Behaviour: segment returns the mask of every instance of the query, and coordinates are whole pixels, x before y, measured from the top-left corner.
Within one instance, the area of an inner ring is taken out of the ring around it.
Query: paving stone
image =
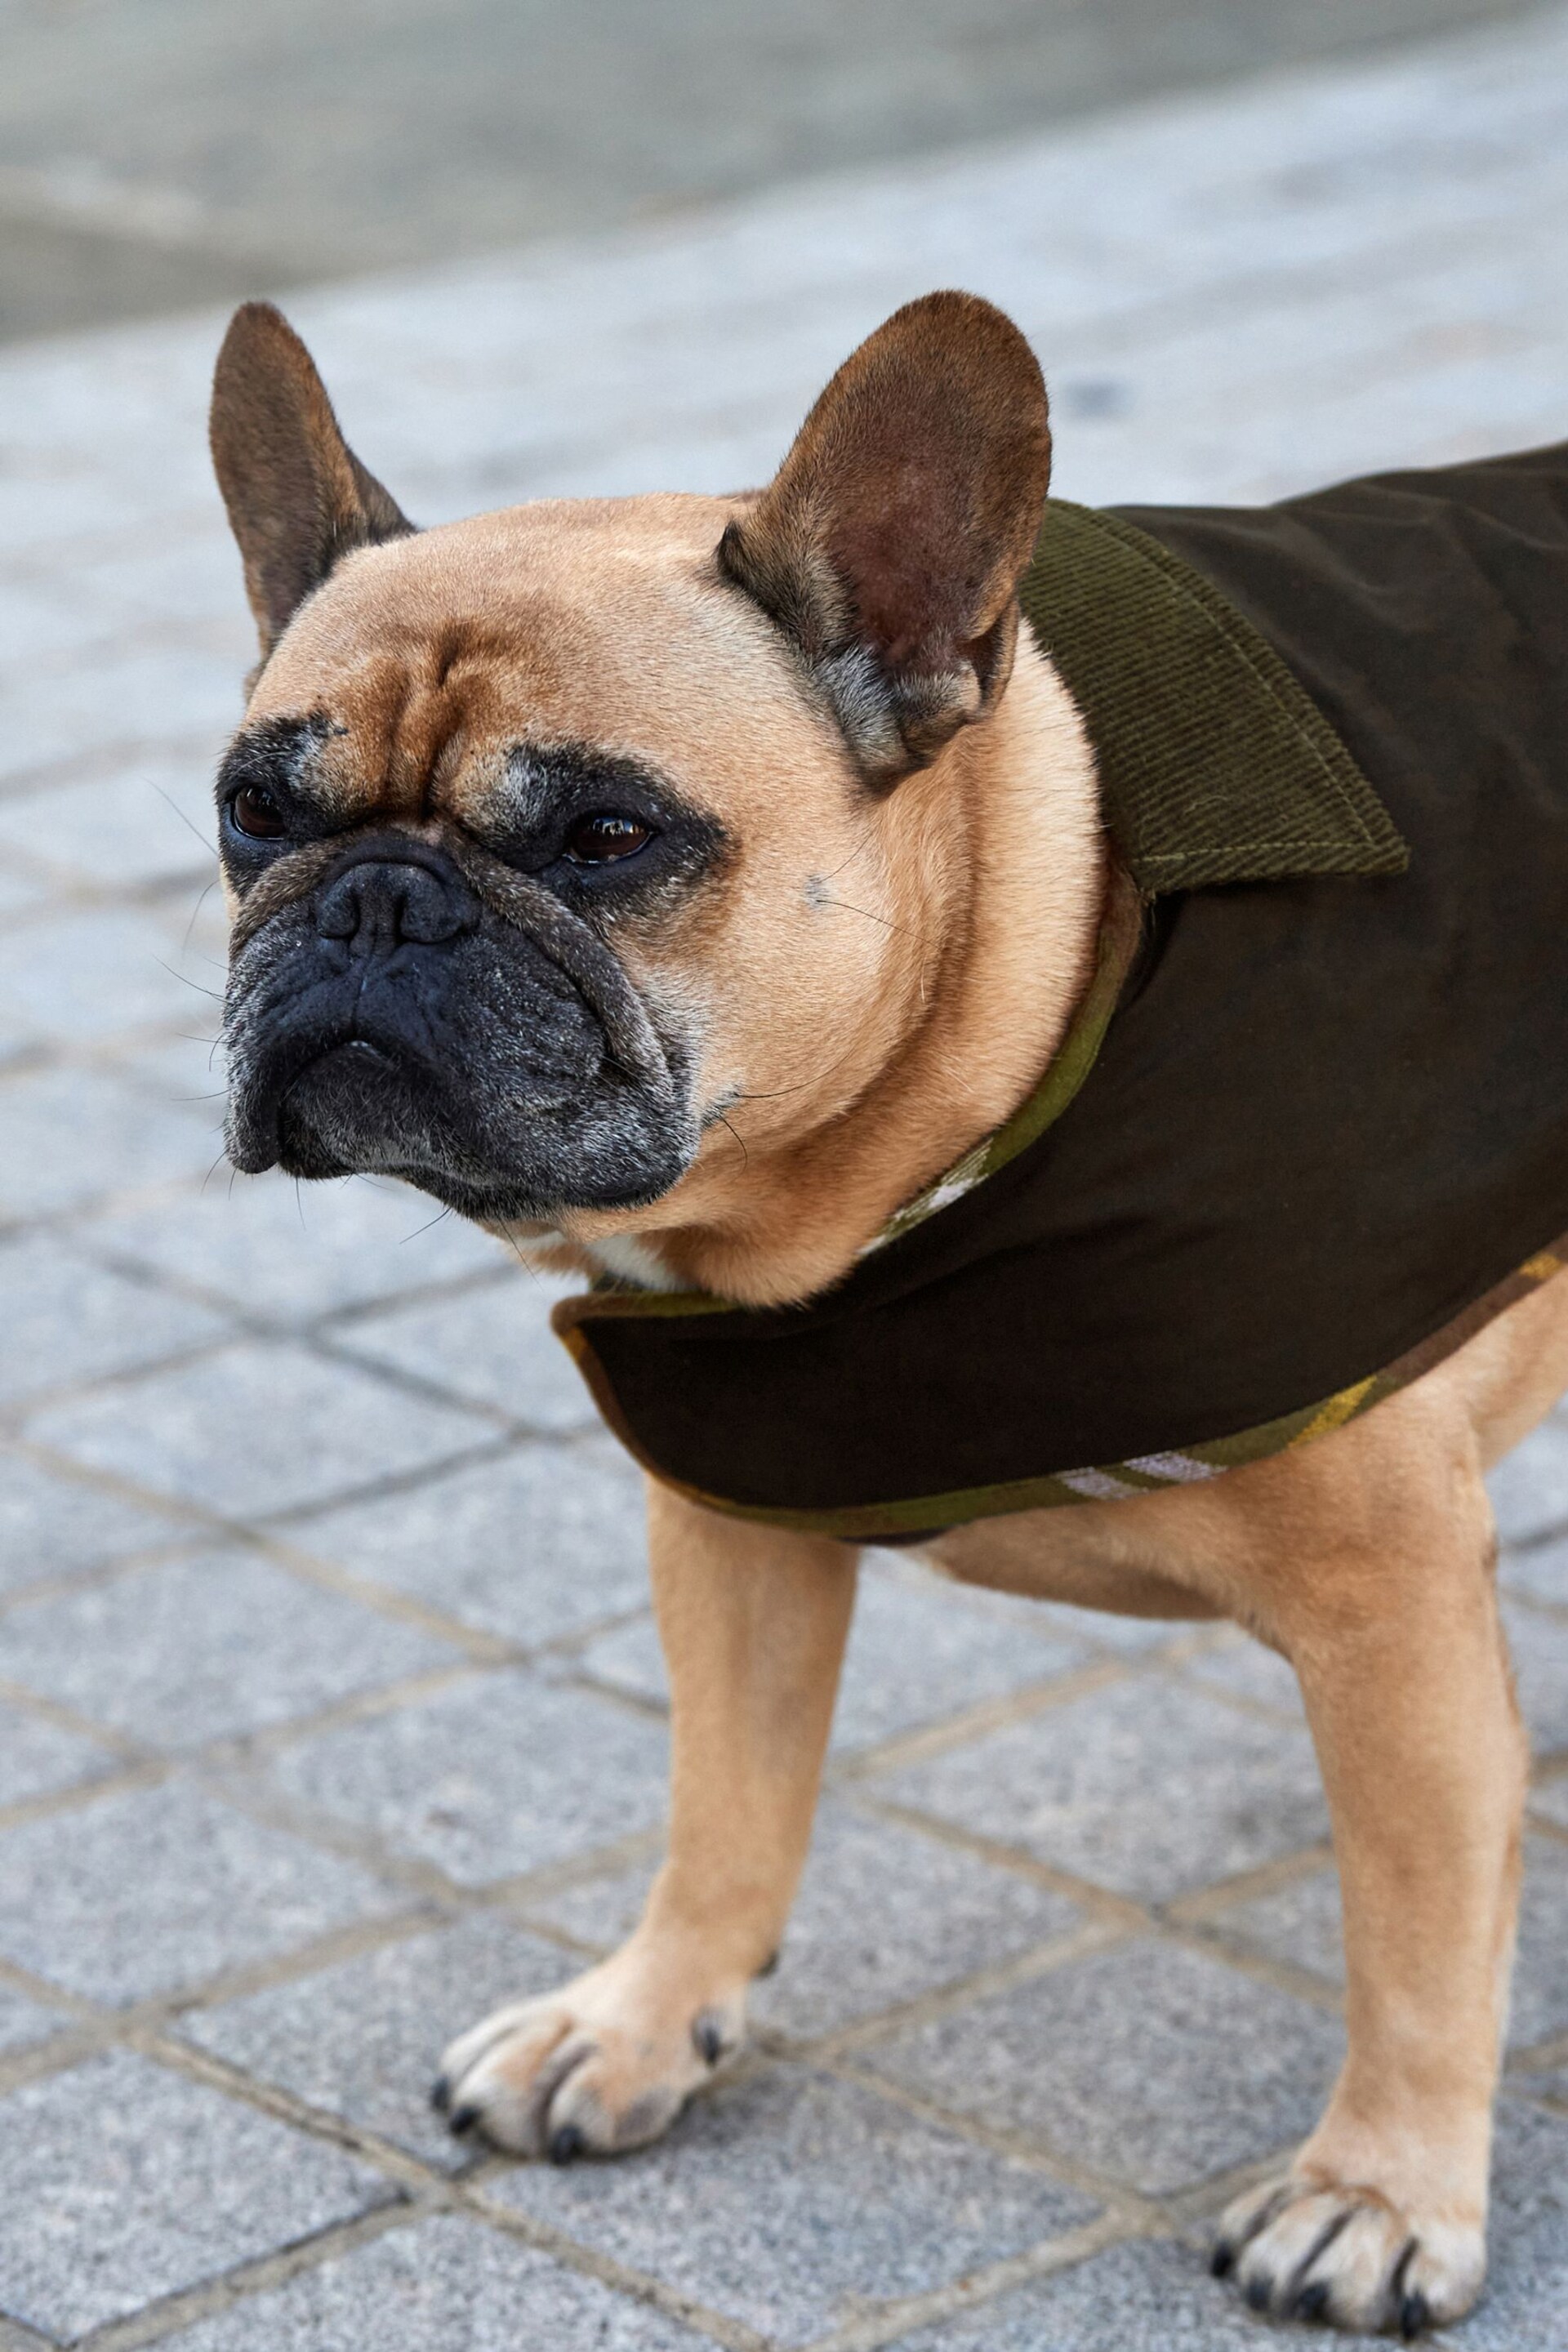
[[[90,1717],[157,1746],[178,1748],[310,1715],[351,1695],[459,1659],[453,1646],[305,1582],[254,1553],[232,1550],[165,1560],[123,1571],[108,1583],[16,1607],[6,1621],[3,1645],[7,1676]]]
[[[1065,1634],[1128,1657],[1142,1656],[1163,1649],[1188,1636],[1194,1630],[1192,1622],[1125,1616],[1065,1603],[1035,1603],[1053,1624]]]
[[[0,1053],[56,1039],[80,1041],[106,1037],[116,1031],[195,1017],[204,999],[171,970],[170,943],[165,930],[149,916],[122,909],[69,912],[9,928],[0,939]]]
[[[1568,1620],[1504,1600],[1500,1607],[1510,1643],[1519,1698],[1534,1752],[1540,1757],[1568,1749]]]
[[[113,1375],[225,1336],[230,1326],[208,1310],[121,1277],[86,1260],[64,1244],[46,1234],[32,1234],[0,1243],[0,1315],[7,1338],[0,1360],[0,1403],[16,1402],[31,1392]]]
[[[348,2155],[130,2053],[114,2052],[25,2086],[4,2102],[0,2146],[0,2305],[27,2324],[71,2340],[160,2296],[178,2291],[386,2200],[390,2184]]]
[[[1479,2309],[1451,2336],[1455,2352],[1559,2352],[1568,2336],[1568,2118],[1554,2118],[1507,2099],[1500,2106],[1492,2193],[1489,2281]]]
[[[1262,1643],[1237,1633],[1220,1645],[1192,1659],[1182,1671],[1193,1680],[1272,1710],[1302,1723],[1305,1714],[1299,1683],[1289,1662]]]
[[[110,625],[144,626],[150,619],[197,625],[207,647],[216,652],[220,641],[230,648],[234,677],[237,679],[255,659],[256,647],[248,611],[235,608],[238,554],[221,517],[209,510],[185,510],[177,527],[152,546],[144,533],[133,534],[131,541],[80,552],[71,577]],[[189,750],[181,762],[170,752],[145,755],[173,764],[176,773],[188,779],[193,814],[213,814],[215,763]]]
[[[1548,1838],[1530,1835],[1525,1842],[1525,1865],[1509,2036],[1510,2049],[1525,2049],[1568,2030],[1568,1850]],[[1310,1969],[1337,1984],[1344,1978],[1338,1877],[1331,1868],[1310,1875],[1271,1894],[1226,1910],[1217,1921],[1222,1929],[1276,1958]]]
[[[358,1866],[262,1824],[184,1783],[108,1793],[84,1808],[36,1820],[0,1834],[0,1951],[35,1974],[74,1992],[116,2006],[200,1983],[221,1969],[282,1953],[359,1917],[402,1906],[407,1898]]]
[[[0,750],[0,776],[25,777],[30,771],[61,762],[115,755],[121,746],[155,745],[165,738],[172,718],[182,731],[209,728],[214,767],[221,742],[244,713],[239,677],[230,664],[177,644],[103,649],[88,665],[68,655],[10,674],[6,683],[7,724]]]
[[[0,579],[0,643],[4,644],[5,667],[79,648],[83,635],[81,605],[57,588],[36,579],[10,576]]]
[[[343,1349],[369,1362],[416,1370],[465,1401],[487,1405],[537,1431],[557,1433],[596,1428],[599,1418],[585,1385],[548,1320],[549,1308],[556,1299],[581,1292],[582,1282],[528,1276],[520,1270],[512,1278],[448,1298],[411,1305],[375,1317],[357,1319],[335,1335]]]
[[[271,1773],[290,1794],[331,1813],[362,1823],[395,1847],[426,1856],[462,1884],[480,1884],[531,1871],[656,1823],[664,1811],[665,1737],[661,1727],[595,1696],[558,1688],[519,1668],[475,1676],[435,1697],[301,1740],[272,1760]]]
[[[299,1521],[290,1529],[291,1539],[320,1558],[410,1595],[471,1626],[526,1644],[553,1641],[647,1601],[643,1479],[619,1446],[605,1438],[564,1447],[531,1444],[433,1478],[407,1490]]]
[[[1023,1846],[1039,1858],[1123,1894],[1160,1901],[1317,1842],[1328,1830],[1315,1761],[1306,1733],[1253,1719],[1184,1685],[1142,1676],[1092,1693],[878,1780],[879,1793],[985,1836]]]
[[[9,918],[38,911],[46,903],[46,895],[40,882],[26,877],[18,870],[0,871],[0,916]]]
[[[835,1722],[834,1745],[839,1750],[860,1748],[1070,1671],[1085,1661],[1082,1646],[1043,1617],[1037,1625],[996,1618],[934,1577],[921,1575],[919,1582],[872,1569],[863,1571]]]
[[[1519,1543],[1568,1525],[1568,1422],[1555,1415],[1541,1423],[1493,1469],[1487,1480],[1500,1536],[1506,1544]]]
[[[594,2279],[573,2273],[500,2230],[456,2214],[436,2216],[384,2236],[299,2274],[282,2288],[247,2298],[221,2315],[163,2339],[179,2352],[365,2352],[367,2319],[374,2313],[374,2352],[521,2352],[530,2345],[593,2352],[706,2352],[710,2339],[695,2336],[647,2304],[621,2296]]]
[[[13,1805],[44,1794],[77,1786],[115,1769],[119,1759],[102,1746],[0,1698],[0,1807]],[[8,1670],[12,1666],[8,1624],[0,1654]]]
[[[1085,2200],[1023,2164],[992,2155],[858,2088],[795,2069],[779,2069],[697,2101],[662,2143],[610,2166],[521,2166],[490,2184],[490,2195],[644,2271],[784,2345],[797,2346],[864,2312],[868,2301],[921,2292],[1082,2223],[1094,2210]]]
[[[114,1046],[111,1060],[100,1066],[111,1068],[116,1079],[166,1106],[173,1104],[205,1119],[214,1137],[212,1173],[203,1189],[209,1190],[221,1180],[226,1190],[232,1176],[237,1183],[261,1181],[243,1178],[225,1162],[220,1169],[213,1164],[221,1153],[226,1062],[216,1006],[208,1007],[208,1017],[186,1024],[180,1032]]]
[[[1530,1801],[1531,1811],[1568,1829],[1568,1774],[1561,1774],[1538,1785],[1532,1790]]]
[[[0,1082],[0,1215],[20,1218],[67,1212],[101,1196],[205,1174],[222,1150],[216,1106],[153,1101],[112,1076],[69,1066],[25,1072]]]
[[[395,1473],[405,1474],[456,1455],[491,1436],[490,1428],[457,1409],[419,1399],[367,1372],[324,1360],[300,1344],[258,1342],[204,1358],[199,1363],[124,1384],[110,1394],[61,1403],[36,1416],[28,1433],[70,1457],[232,1517],[268,1517],[323,1501]]]
[[[0,1595],[125,1552],[133,1551],[182,1533],[180,1522],[134,1506],[84,1482],[51,1474],[20,1454],[0,1447]]]
[[[1028,1880],[897,1824],[870,1821],[831,1797],[820,1806],[810,1854],[774,1973],[753,1985],[749,2005],[752,2021],[803,2039],[821,2035],[1012,1958],[1081,1925],[1082,1915],[1072,1903]],[[620,1943],[637,1921],[654,1865],[646,1864],[572,1887],[530,1905],[530,1915],[607,1948]]]
[[[1268,2352],[1282,2333],[1254,2317],[1229,2285],[1210,2278],[1205,2258],[1194,2248],[1173,2242],[1138,2242],[1114,2246],[1088,2262],[984,2304],[972,2312],[897,2339],[897,2352]],[[1325,2346],[1387,2347],[1388,2337],[1338,2332],[1321,2338]]]
[[[1504,1549],[1500,1560],[1499,1581],[1505,1592],[1527,1597],[1547,1605],[1568,1610],[1568,1536],[1536,1543],[1524,1549]]]
[[[1510,2048],[1523,2049],[1568,2032],[1568,1849],[1547,1838],[1527,1837],[1525,1843],[1525,1875],[1521,1905],[1519,1937],[1509,2035]]]
[[[142,756],[112,774],[0,799],[0,855],[14,846],[61,872],[63,878],[85,880],[104,888],[132,888],[198,874],[205,879],[216,866],[213,777],[182,762]]]
[[[835,1720],[832,1745],[835,1753],[857,1750],[1066,1673],[1086,1662],[1082,1644],[1064,1635],[1043,1616],[1037,1631],[992,1616],[931,1577],[917,1584],[871,1568],[863,1570]],[[595,1679],[663,1704],[668,1694],[665,1669],[655,1627],[647,1621],[613,1632],[588,1644],[581,1654],[581,1669]]]
[[[500,1245],[476,1226],[442,1212],[427,1197],[389,1180],[298,1182],[277,1172],[251,1178],[227,1171],[195,1197],[97,1222],[83,1235],[87,1244],[214,1293],[256,1314],[291,1319],[309,1318],[504,1265]]]
[[[69,2021],[65,2012],[46,2008],[0,1986],[0,2053],[10,2053],[36,2046],[64,2028]]]
[[[985,2124],[1028,2135],[1151,2193],[1169,2193],[1291,2144],[1310,2129],[1331,2083],[1342,2041],[1338,2024],[1307,2006],[1189,1949],[1140,1941],[1065,1965],[1037,1979],[894,2036],[862,2054],[862,2062],[890,2079]]]
[[[310,2103],[395,2142],[443,2168],[455,2168],[473,2155],[431,2111],[429,2091],[446,2042],[503,2003],[552,1990],[579,1971],[580,1961],[503,1917],[487,1912],[388,1944],[304,1978],[183,2018],[180,2030],[186,2038]]]

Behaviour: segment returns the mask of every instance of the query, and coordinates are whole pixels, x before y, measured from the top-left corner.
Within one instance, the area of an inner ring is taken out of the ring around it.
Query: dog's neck
[[[1089,979],[1105,894],[1106,863],[1092,754],[1068,690],[1025,630],[1013,677],[995,713],[984,724],[959,735],[937,762],[897,789],[920,796],[941,837],[940,871],[963,880],[933,907],[930,837],[904,882],[909,966],[895,977],[907,1010],[893,1050],[849,1108],[805,1132],[766,1141],[749,1132],[737,1107],[679,1186],[647,1211],[569,1231],[564,1246],[579,1264],[653,1287],[698,1288],[756,1306],[800,1300],[839,1280],[895,1211],[1011,1115],[1049,1066]]]

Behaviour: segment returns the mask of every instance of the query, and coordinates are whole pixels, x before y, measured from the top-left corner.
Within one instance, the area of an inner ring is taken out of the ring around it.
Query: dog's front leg
[[[1237,2199],[1223,2221],[1215,2268],[1235,2271],[1249,2303],[1272,2314],[1411,2334],[1464,2315],[1482,2284],[1492,2100],[1504,2028],[1517,1898],[1525,1755],[1494,1598],[1490,1517],[1474,1463],[1426,1457],[1438,1475],[1404,1480],[1394,1446],[1378,1462],[1369,1426],[1364,1451],[1386,1489],[1379,1504],[1347,1515],[1363,1522],[1342,1551],[1274,1591],[1275,1622],[1299,1672],[1329,1796],[1345,1914],[1347,2058],[1324,2116],[1285,2177]],[[1392,1438],[1398,1406],[1382,1408]]]
[[[672,1807],[668,1853],[637,1928],[621,1950],[556,1993],[496,2012],[447,2050],[437,2095],[458,2128],[477,2127],[500,2147],[556,2158],[628,2148],[656,2137],[742,2035],[746,1987],[776,1949],[805,1853],[855,1591],[855,1554],[837,1541],[779,1533],[700,1509],[649,1484],[648,1517],[655,1603],[672,1688]]]

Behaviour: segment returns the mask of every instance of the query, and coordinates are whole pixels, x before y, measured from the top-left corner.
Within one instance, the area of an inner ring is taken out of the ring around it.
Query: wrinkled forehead
[[[588,745],[646,762],[704,798],[703,781],[732,796],[755,772],[759,732],[772,759],[821,762],[825,731],[771,623],[720,574],[713,551],[736,503],[699,498],[540,504],[431,530],[351,555],[299,613],[256,682],[246,732],[288,748],[299,781],[342,822],[372,811],[416,815],[437,806],[458,817],[495,787],[521,746]]]

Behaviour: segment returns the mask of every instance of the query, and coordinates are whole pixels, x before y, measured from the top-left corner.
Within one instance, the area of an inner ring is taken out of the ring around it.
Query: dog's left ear
[[[1011,671],[1019,614],[1015,593],[1038,533],[1049,477],[1050,440],[1042,373],[1024,336],[998,309],[973,295],[942,291],[901,308],[842,365],[811,411],[774,481],[749,511],[728,525],[718,551],[721,569],[769,612],[828,701],[864,774],[881,787],[930,761],[956,730],[993,709]]]
[[[279,310],[267,302],[248,302],[233,318],[216,363],[209,434],[215,468],[244,564],[246,584],[266,659],[297,608],[352,550],[412,533],[414,527],[346,445],[323,384],[305,346]]]

